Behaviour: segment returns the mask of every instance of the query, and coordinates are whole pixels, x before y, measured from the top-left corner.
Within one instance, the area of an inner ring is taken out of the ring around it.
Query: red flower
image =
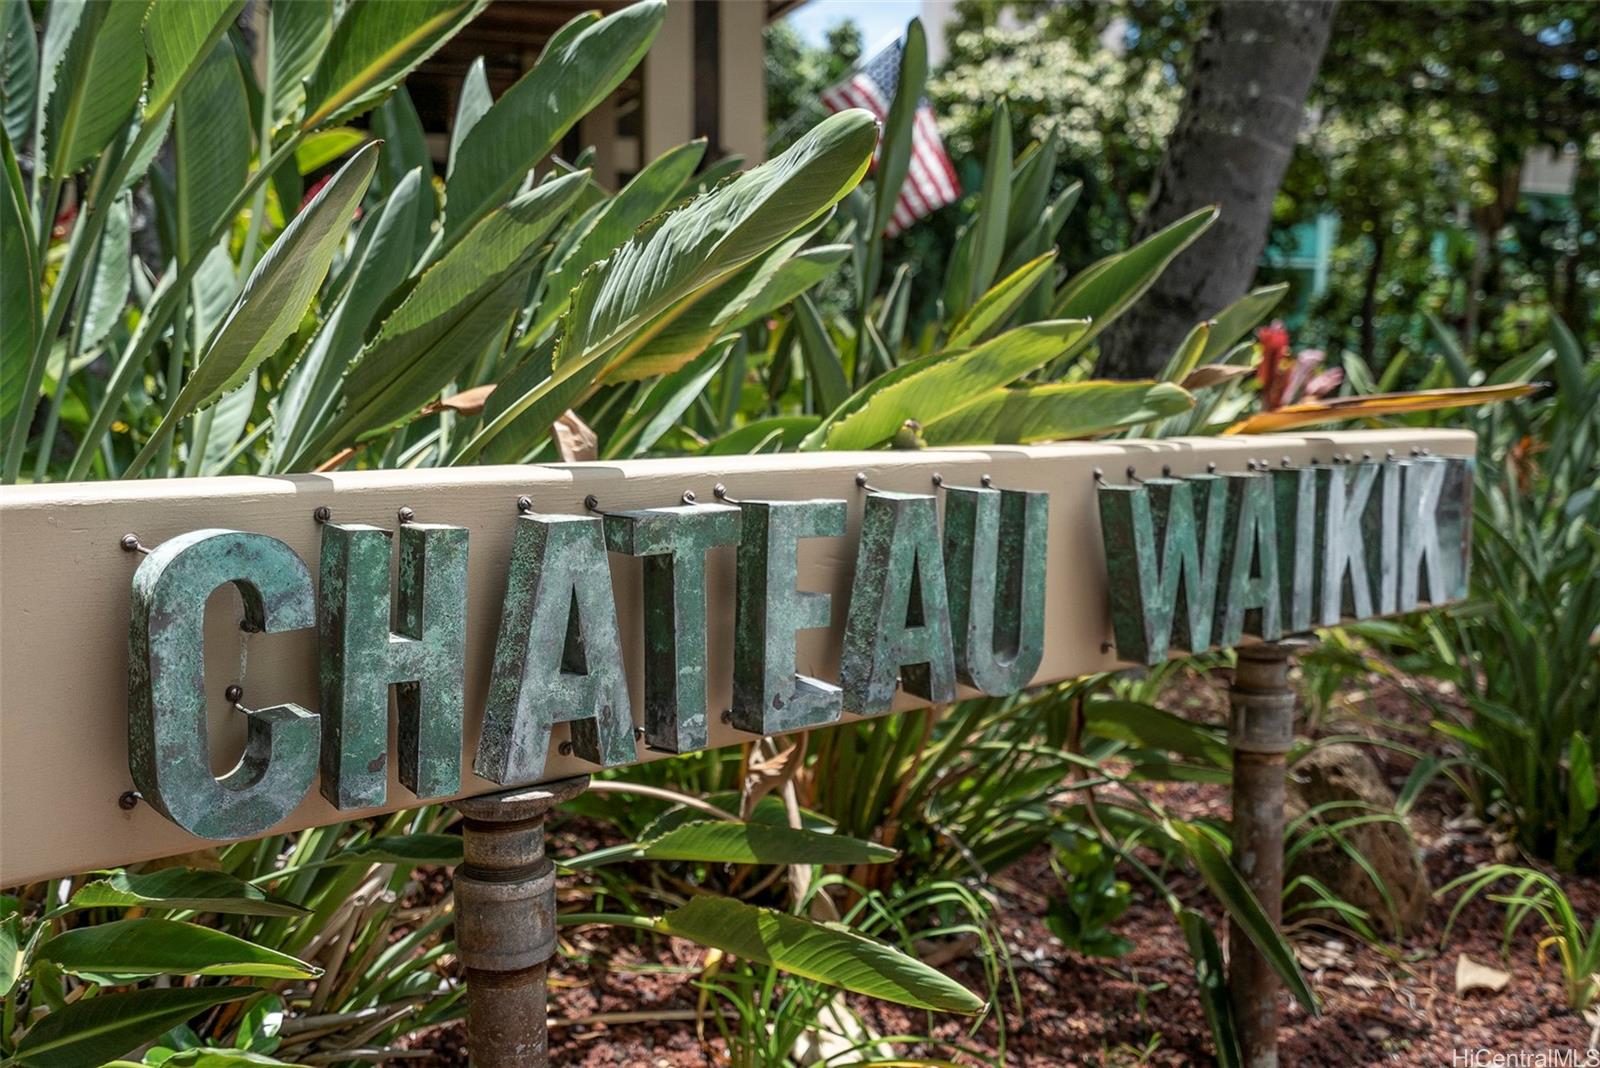
[[[1288,356],[1290,339],[1286,328],[1281,321],[1274,320],[1270,325],[1257,329],[1256,336],[1262,352],[1257,370],[1265,410],[1274,410],[1286,403],[1293,363]]]
[[[323,187],[331,180],[332,174],[323,177],[311,185],[305,192],[302,198],[300,207],[302,211]]]

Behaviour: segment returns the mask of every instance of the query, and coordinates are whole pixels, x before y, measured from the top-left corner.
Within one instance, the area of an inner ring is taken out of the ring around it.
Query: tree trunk
[[[1382,274],[1383,262],[1388,236],[1385,220],[1374,221],[1372,237],[1373,246],[1371,258],[1364,283],[1362,304],[1359,349],[1361,357],[1369,369],[1375,370],[1377,294]]]
[[[1333,0],[1227,0],[1217,5],[1195,50],[1179,121],[1170,137],[1150,203],[1135,235],[1138,240],[1206,205],[1219,204],[1222,212],[1211,228],[1169,266],[1141,301],[1102,335],[1097,374],[1121,379],[1156,375],[1190,328],[1246,293],[1265,245],[1273,201],[1295,145],[1308,92],[1328,42]]]

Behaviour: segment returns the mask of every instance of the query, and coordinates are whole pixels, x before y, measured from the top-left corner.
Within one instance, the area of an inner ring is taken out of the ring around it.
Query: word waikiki
[[[534,782],[543,776],[553,728],[568,724],[564,751],[604,768],[634,763],[640,751],[689,752],[708,747],[706,557],[711,549],[732,545],[736,562],[732,696],[726,722],[753,735],[784,733],[887,712],[898,688],[935,704],[955,700],[957,683],[997,697],[1028,686],[1043,660],[1049,496],[1024,490],[943,486],[943,520],[935,495],[870,491],[865,498],[836,684],[797,672],[796,634],[831,623],[831,596],[798,588],[800,542],[845,536],[845,500],[753,500],[578,515],[519,515],[473,772],[499,786]],[[469,531],[464,527],[403,521],[397,529],[324,521],[315,589],[307,563],[283,542],[260,533],[208,528],[171,538],[149,552],[133,577],[129,683],[129,767],[143,799],[190,833],[213,839],[249,838],[284,820],[320,780],[320,793],[341,811],[386,805],[392,755],[400,783],[420,800],[457,795],[462,787]],[[1465,588],[1471,461],[1423,459],[1162,479],[1097,487],[1116,643],[1121,657],[1154,664],[1177,648],[1194,651],[1453,599]],[[218,778],[210,770],[202,644],[205,600],[225,583],[241,592],[246,631],[317,630],[320,711],[292,703],[247,710],[246,744],[238,766]],[[608,559],[610,552],[642,560],[643,708],[636,728]],[[395,754],[388,749],[391,691],[399,718]]]

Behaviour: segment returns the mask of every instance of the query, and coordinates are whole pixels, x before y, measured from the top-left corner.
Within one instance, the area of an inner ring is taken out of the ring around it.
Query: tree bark
[[[1385,220],[1374,220],[1372,236],[1372,257],[1368,267],[1364,283],[1361,310],[1360,343],[1360,356],[1369,369],[1373,369],[1376,356],[1376,332],[1377,294],[1382,275],[1384,257],[1388,236]]]
[[[1196,47],[1188,76],[1184,102],[1135,239],[1142,239],[1183,216],[1213,203],[1222,208],[1215,224],[1172,263],[1141,300],[1102,335],[1097,374],[1121,378],[1155,376],[1191,327],[1246,294],[1265,245],[1273,202],[1297,140],[1307,96],[1328,41],[1334,0],[1225,0],[1216,6]]]

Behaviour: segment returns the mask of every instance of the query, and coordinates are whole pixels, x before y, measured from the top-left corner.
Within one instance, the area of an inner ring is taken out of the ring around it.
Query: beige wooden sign
[[[646,600],[669,588],[704,597],[704,661],[678,665],[673,699],[705,705],[704,743],[728,746],[755,736],[718,711],[735,707],[736,605],[740,603],[735,547],[723,538],[703,554],[704,574],[670,580],[647,556],[651,510],[716,503],[715,485],[739,502],[843,501],[843,534],[799,537],[796,590],[824,594],[791,620],[793,664],[782,671],[831,694],[852,670],[852,651],[875,640],[861,613],[862,517],[870,498],[933,497],[950,520],[949,488],[984,485],[1045,494],[1042,643],[1031,685],[1090,674],[1183,648],[1183,620],[1158,635],[1160,582],[1140,586],[1141,614],[1119,618],[1114,641],[1101,501],[1110,487],[1207,474],[1256,474],[1326,465],[1472,457],[1475,438],[1464,432],[1389,430],[954,450],[695,458],[607,463],[29,486],[0,490],[0,887],[193,850],[206,842],[180,825],[200,826],[204,814],[184,814],[181,795],[121,805],[139,775],[163,774],[163,753],[130,754],[130,724],[171,713],[159,700],[148,707],[148,590],[135,591],[134,576],[148,558],[122,548],[126,534],[167,557],[207,529],[268,536],[318,578],[319,623],[243,634],[239,589],[226,582],[208,595],[202,627],[193,596],[176,622],[203,636],[203,715],[183,745],[207,744],[211,773],[220,777],[243,766],[249,710],[296,706],[312,717],[349,672],[330,681],[323,647],[364,605],[348,588],[329,589],[330,551],[357,553],[368,528],[396,529],[403,508],[411,524],[460,528],[465,562],[465,614],[459,653],[463,674],[457,777],[417,781],[423,762],[389,758],[373,783],[322,745],[322,777],[271,828],[274,833],[501,788],[507,783],[557,778],[664,755],[676,747],[640,711],[662,705],[663,679],[647,680]],[[520,518],[632,515],[605,539],[627,704],[638,727],[637,748],[597,760],[590,724],[543,713],[516,685],[494,698],[517,648],[505,636],[516,611]],[[1327,621],[1307,586],[1302,604],[1291,604],[1297,567],[1284,561],[1282,633]],[[885,707],[912,708],[939,686],[902,681],[891,672]],[[1386,591],[1352,607],[1332,602],[1333,615],[1374,615],[1407,608]],[[401,685],[398,702],[426,729],[431,706]],[[541,714],[546,730],[531,749],[520,719]],[[1261,629],[1257,610],[1239,609],[1243,640]],[[1425,602],[1442,597],[1413,574],[1412,589]],[[485,707],[500,709],[490,718],[504,745],[485,739]],[[961,695],[985,677],[976,667],[962,672]],[[846,698],[842,718],[879,706]],[[385,749],[401,749],[392,709]],[[1239,590],[1264,580],[1245,563]],[[457,742],[434,733],[433,752]],[[1438,573],[1438,555],[1418,559]],[[1309,559],[1314,538],[1294,552]],[[338,593],[344,614],[326,607]],[[937,553],[937,534],[922,548]]]

